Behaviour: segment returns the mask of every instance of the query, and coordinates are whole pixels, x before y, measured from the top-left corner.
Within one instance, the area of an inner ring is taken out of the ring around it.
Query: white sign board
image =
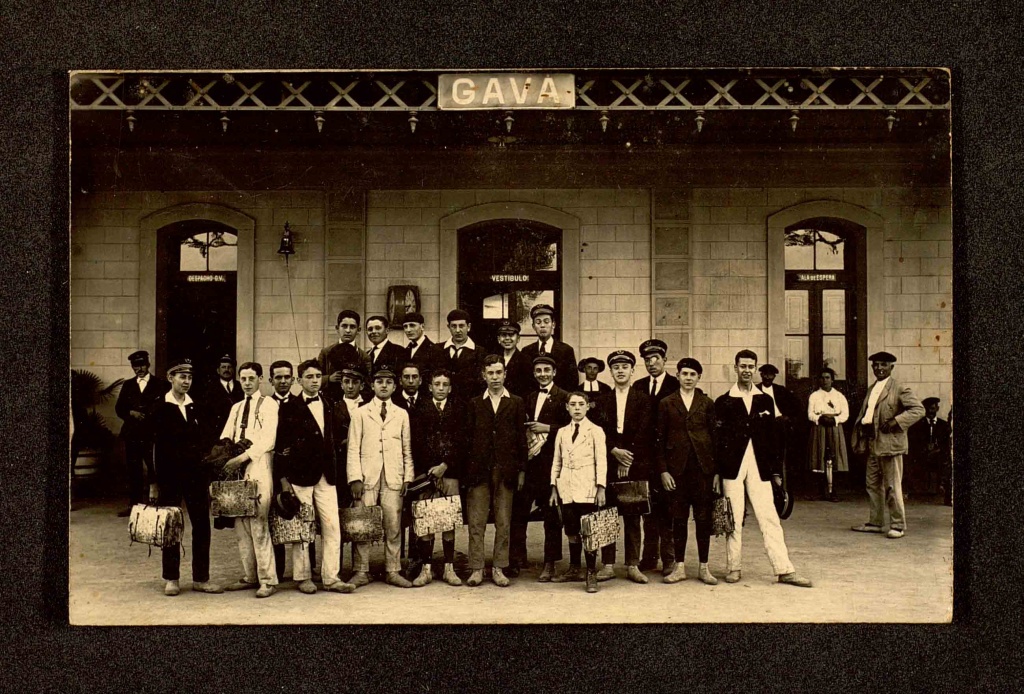
[[[532,74],[510,73],[468,73],[464,74],[440,74],[438,80],[438,107],[443,110],[471,110],[494,109],[508,110],[523,109],[572,109],[575,105],[575,86],[573,74],[560,73],[540,73]]]

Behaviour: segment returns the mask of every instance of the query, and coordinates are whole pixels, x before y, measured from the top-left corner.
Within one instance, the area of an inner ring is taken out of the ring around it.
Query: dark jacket
[[[314,486],[323,475],[328,484],[337,484],[337,452],[335,444],[335,419],[333,405],[325,395],[319,396],[324,404],[324,431],[322,432],[301,394],[280,407],[273,470],[275,480],[287,478],[289,483],[300,486]]]
[[[578,389],[579,379],[578,364],[576,360],[574,349],[569,345],[558,340],[553,340],[549,343],[551,348],[549,354],[556,363],[556,373],[554,383],[568,393]],[[533,360],[539,355],[539,342],[525,346],[521,351],[532,374],[532,368]],[[530,392],[539,389],[535,381],[530,387]]]
[[[206,388],[200,395],[205,410],[209,415],[208,421],[204,423],[204,434],[206,443],[211,443],[219,437],[230,413],[232,406],[244,398],[244,394],[238,381],[234,379],[230,395],[226,391],[220,378],[216,378],[207,384]]]
[[[404,358],[402,363],[415,363],[419,368],[423,386],[423,391],[426,392],[432,367],[434,343],[430,338],[424,335],[422,343],[416,352],[415,356],[411,355],[407,340],[404,347]],[[400,369],[401,364],[395,366]]]
[[[526,484],[529,488],[529,492],[541,498],[547,497],[549,493],[552,461],[554,456],[555,442],[558,430],[570,422],[571,418],[566,407],[568,392],[553,384],[547,398],[542,406],[538,418],[534,420],[534,414],[539,394],[539,389],[532,392],[524,399],[527,421],[537,421],[550,426],[548,437],[537,455],[527,461],[527,477]]]
[[[908,437],[909,455],[923,466],[931,464],[944,464],[949,462],[951,448],[951,428],[946,420],[936,417],[931,433],[926,416],[911,426],[907,433]]]
[[[531,392],[537,389],[537,384],[533,376],[532,363],[528,362],[521,350],[516,349],[505,365],[506,371],[505,387],[512,394],[524,398]],[[504,360],[504,349],[498,353]]]
[[[469,438],[467,405],[462,401],[449,397],[445,403],[443,413],[439,411],[431,396],[417,401],[417,405],[410,413],[414,469],[417,475],[425,473],[433,467],[442,463],[447,463],[446,477],[461,481],[467,450],[467,442]]]
[[[123,383],[120,389],[115,405],[115,411],[118,417],[124,421],[119,434],[124,440],[145,443],[152,441],[153,431],[152,423],[148,421],[148,415],[157,402],[163,399],[170,386],[167,380],[162,381],[151,375],[145,392],[140,392],[137,379],[133,378]],[[131,416],[131,411],[138,411],[144,415],[144,419],[140,421]]]
[[[343,368],[351,365],[362,366],[364,359],[356,346],[350,343],[338,343],[323,348],[318,356],[317,360],[323,375],[323,385],[322,392],[337,403],[343,396],[343,391],[340,382],[332,383],[329,379],[332,373],[339,371]]]
[[[158,483],[162,484],[176,476],[201,474],[200,461],[207,451],[206,428],[203,421],[209,419],[209,412],[196,402],[186,405],[187,422],[176,404],[167,403],[162,398],[152,405],[149,417],[153,426],[154,454],[154,461]]]
[[[469,451],[462,479],[468,486],[490,482],[492,470],[498,470],[501,478],[508,487],[516,489],[518,473],[525,470],[527,454],[526,424],[527,416],[524,400],[514,395],[502,398],[497,412],[493,410],[489,396],[478,394],[468,400],[469,424],[468,429],[471,433]]]
[[[773,384],[772,389],[774,396],[774,400],[780,414],[792,420],[796,420],[802,422],[806,411],[806,407],[802,405],[796,395],[784,387],[777,384]],[[756,387],[760,392],[762,387],[759,383]]]
[[[372,384],[374,371],[381,366],[389,366],[395,371],[396,376],[400,376],[400,370],[406,359],[407,349],[389,340],[381,350],[375,361],[371,361],[373,351],[373,347],[367,350],[364,360],[364,370],[369,384]]]
[[[659,402],[670,395],[679,391],[680,387],[678,379],[670,374],[666,374],[659,390],[654,396]],[[651,378],[649,375],[634,382],[632,387],[641,391],[649,395],[650,391],[650,386]]]
[[[654,400],[641,392],[631,388],[627,397],[622,435],[617,432],[617,410],[614,390],[599,397],[590,416],[605,432],[608,460],[608,483],[619,481],[618,474],[618,462],[611,453],[613,447],[633,452],[634,459],[627,477],[622,480],[641,481],[648,481],[652,476],[651,452],[655,420]]]
[[[690,410],[686,409],[679,390],[663,399],[658,404],[655,465],[657,474],[669,472],[676,481],[680,481],[693,452],[704,475],[712,475],[716,473],[715,452],[715,433],[717,422],[714,402],[701,391],[695,391]]]
[[[445,349],[444,343],[435,343],[432,347],[433,356],[430,361],[432,365],[432,371],[442,368],[446,369],[452,373],[452,384],[451,397],[467,400],[481,396],[486,387],[482,374],[482,363],[486,354],[480,345],[476,345],[476,349],[463,347],[457,359],[452,359],[449,350]]]
[[[402,409],[409,411],[411,417],[411,409],[409,406],[408,398],[403,390],[399,390],[392,396],[391,401]],[[422,400],[427,400],[431,398],[430,393],[420,389],[416,396],[417,407]]]
[[[715,400],[715,413],[719,426],[715,436],[716,448],[716,462],[719,474],[725,479],[737,479],[748,441],[752,441],[760,478],[768,482],[773,474],[782,474],[783,448],[780,433],[781,428],[775,417],[772,399],[755,388],[750,411],[748,415],[743,399],[726,393]]]

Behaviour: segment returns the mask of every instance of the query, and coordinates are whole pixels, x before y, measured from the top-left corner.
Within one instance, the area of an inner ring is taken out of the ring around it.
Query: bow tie
[[[545,394],[549,393],[549,388],[540,388],[539,391],[540,393],[544,393]]]
[[[319,402],[320,400],[319,396],[315,396],[311,398],[305,398],[306,405],[307,404],[314,402]]]

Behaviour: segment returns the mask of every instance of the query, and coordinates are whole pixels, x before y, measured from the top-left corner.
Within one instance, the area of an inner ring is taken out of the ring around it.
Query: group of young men
[[[192,522],[193,589],[202,592],[255,589],[257,597],[272,596],[285,573],[285,546],[273,547],[267,521],[273,505],[292,500],[314,507],[322,538],[321,581],[325,590],[346,593],[370,582],[369,544],[355,543],[351,578],[341,579],[343,553],[340,508],[379,505],[383,517],[386,583],[413,588],[432,583],[434,536],[412,538],[405,576],[400,561],[403,510],[410,501],[407,487],[418,476],[430,476],[438,494],[463,496],[469,533],[469,587],[484,582],[486,524],[494,518],[491,581],[504,588],[528,566],[527,529],[531,518],[541,518],[544,537],[540,582],[584,581],[592,593],[598,582],[615,578],[616,545],[601,550],[602,569],[588,553],[586,575],[580,564],[580,515],[607,504],[607,486],[619,482],[648,482],[653,512],[623,517],[626,578],[644,585],[660,556],[665,583],[687,579],[684,563],[689,515],[695,517],[700,581],[717,584],[708,566],[713,504],[719,494],[728,498],[737,517],[734,531],[727,534],[726,583],[741,581],[743,512],[748,498],[778,582],[809,588],[811,581],[797,574],[789,558],[771,487],[780,484],[784,451],[775,396],[754,385],[758,356],[747,349],[735,354],[736,384],[714,402],[697,387],[704,369],[695,358],[679,359],[674,376],[666,372],[666,343],[652,338],[638,347],[649,375],[633,382],[637,356],[619,349],[606,356],[614,387],[596,381],[606,362],[592,357],[577,363],[573,348],[555,338],[555,310],[541,303],[530,311],[538,341],[519,350],[520,324],[505,320],[498,329],[499,353],[489,355],[471,339],[471,316],[458,308],[447,315],[448,341],[434,344],[423,332],[424,316],[413,312],[404,318],[405,347],[390,341],[388,319],[372,315],[364,325],[371,347],[364,352],[355,345],[361,317],[348,309],[337,316],[338,342],[295,368],[287,361],[274,361],[267,371],[273,394],[261,393],[264,371],[258,362],[241,363],[234,380],[234,360],[223,357],[215,382],[193,401],[191,362],[181,358],[167,370],[169,389],[150,382],[148,354],[139,351],[129,357],[137,377],[123,388],[117,411],[126,420],[126,449],[154,474],[149,496],[161,505],[185,504]],[[235,520],[243,576],[226,588],[209,581],[209,479],[200,462],[212,442],[223,438],[248,442],[246,450],[228,461],[224,470],[256,481],[260,493],[256,517]],[[295,543],[292,548],[292,576],[302,593],[315,593],[313,544]],[[164,594],[178,595],[180,547],[163,549]],[[454,586],[463,584],[454,567],[456,530],[442,533],[443,581]],[[569,537],[570,565],[560,573],[563,529]],[[141,484],[133,476],[132,501],[141,501]]]

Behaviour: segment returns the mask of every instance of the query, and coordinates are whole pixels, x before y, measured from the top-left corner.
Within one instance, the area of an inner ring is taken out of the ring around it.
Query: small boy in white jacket
[[[607,475],[607,459],[605,435],[601,428],[586,418],[589,407],[589,398],[585,393],[577,391],[570,394],[566,406],[572,421],[557,431],[551,475],[551,493],[550,502],[552,506],[560,503],[564,529],[569,540],[570,554],[570,566],[566,571],[554,578],[552,582],[583,581],[580,563],[582,544],[580,533],[581,517],[605,505],[605,482]],[[586,592],[593,593],[598,591],[596,575],[596,552],[587,551]]]

